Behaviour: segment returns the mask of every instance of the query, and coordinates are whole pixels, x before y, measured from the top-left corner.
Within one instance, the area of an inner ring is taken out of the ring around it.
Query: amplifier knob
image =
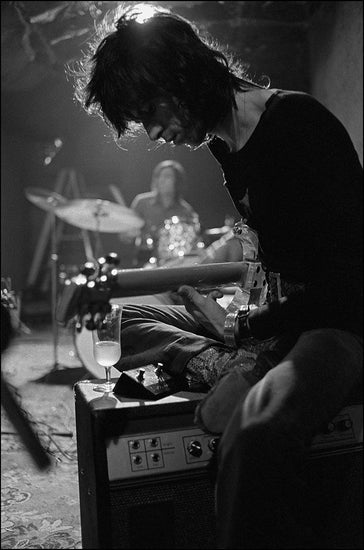
[[[151,456],[153,462],[159,462],[160,459],[160,455],[157,453],[153,453]]]
[[[325,429],[322,431],[327,434],[332,433],[335,429],[335,424],[333,422],[329,422]]]
[[[137,465],[141,464],[142,460],[141,456],[137,455],[132,457],[133,462]]]
[[[192,441],[188,444],[187,449],[190,454],[195,457],[200,457],[202,454],[202,450],[201,445],[199,441],[195,440],[196,441]]]
[[[336,423],[336,428],[341,431],[349,430],[352,426],[352,422],[351,419],[347,418]]]
[[[213,439],[209,440],[208,445],[209,449],[213,452],[215,452],[216,451],[219,440],[218,438],[211,438]]]

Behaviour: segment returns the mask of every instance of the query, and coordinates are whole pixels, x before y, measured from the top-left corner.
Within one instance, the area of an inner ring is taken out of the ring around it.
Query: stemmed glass
[[[113,391],[114,385],[111,381],[111,369],[119,360],[121,356],[121,327],[122,305],[116,304],[111,304],[111,310],[105,317],[101,323],[96,329],[92,331],[93,339],[93,351],[96,362],[105,368],[106,378],[105,383],[94,387],[94,391],[98,391],[108,393]]]

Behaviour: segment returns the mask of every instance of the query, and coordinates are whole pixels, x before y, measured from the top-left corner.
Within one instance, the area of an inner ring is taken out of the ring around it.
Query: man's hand
[[[177,293],[182,299],[187,310],[194,318],[197,322],[203,326],[216,337],[220,340],[224,340],[224,325],[226,314],[226,310],[216,302],[216,299],[223,297],[223,293],[217,289],[210,292],[207,296],[203,296],[192,287],[187,285],[183,285],[178,289]]]

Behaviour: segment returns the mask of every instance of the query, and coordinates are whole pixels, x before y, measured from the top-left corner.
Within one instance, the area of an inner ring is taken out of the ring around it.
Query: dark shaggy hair
[[[182,194],[185,177],[185,171],[182,165],[178,162],[174,160],[164,160],[159,163],[154,167],[152,175],[151,186],[151,190],[159,194],[159,187],[158,189],[159,178],[162,171],[167,168],[171,168],[173,170],[175,177],[175,198],[177,202],[181,197],[182,199]]]
[[[208,38],[203,38],[190,22],[162,8],[154,8],[154,13],[140,23],[141,5],[125,8],[120,16],[120,7],[113,12],[109,12],[97,30],[97,39],[90,45],[90,52],[71,72],[76,78],[75,96],[88,112],[100,115],[119,137],[134,129],[133,122],[140,122],[139,114],[143,105],[155,98],[176,98],[183,110],[186,120],[198,121],[210,132],[235,104],[234,92],[260,86],[245,78],[243,67]]]

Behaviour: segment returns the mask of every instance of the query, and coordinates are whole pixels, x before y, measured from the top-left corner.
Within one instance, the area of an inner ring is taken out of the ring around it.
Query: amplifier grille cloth
[[[111,517],[113,537],[112,543],[114,548],[211,548],[216,548],[215,538],[214,497],[214,491],[212,483],[209,479],[199,479],[194,476],[190,479],[181,479],[171,482],[156,481],[154,484],[124,488],[120,487],[116,490],[111,487],[110,495],[111,503]]]

